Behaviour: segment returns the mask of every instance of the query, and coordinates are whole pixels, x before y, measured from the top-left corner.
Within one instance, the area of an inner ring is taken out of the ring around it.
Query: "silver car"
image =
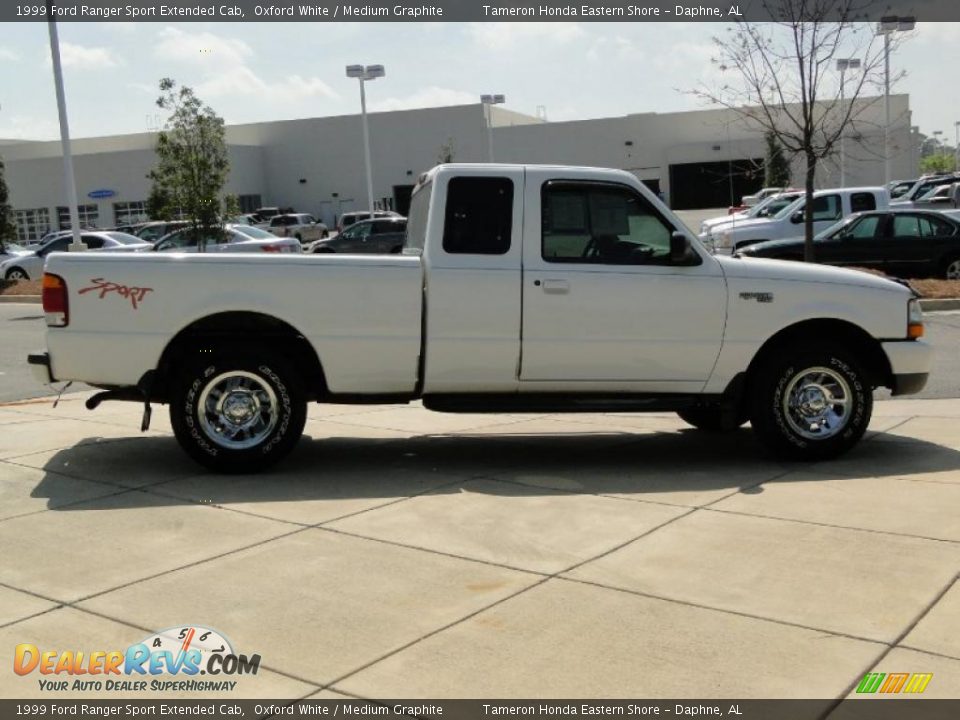
[[[72,234],[67,230],[55,236],[35,250],[12,257],[0,263],[0,277],[9,280],[22,280],[39,279],[42,275],[46,257],[53,252],[66,251],[72,242]],[[90,251],[115,252],[142,251],[151,249],[152,245],[135,236],[125,233],[113,231],[83,231],[80,237]]]
[[[266,231],[252,226],[227,224],[222,228],[206,228],[196,231],[192,228],[183,228],[161,238],[154,247],[155,251],[199,252],[199,240],[203,239],[203,252],[214,253],[263,252],[297,253],[301,252],[300,242],[294,238],[281,238]]]

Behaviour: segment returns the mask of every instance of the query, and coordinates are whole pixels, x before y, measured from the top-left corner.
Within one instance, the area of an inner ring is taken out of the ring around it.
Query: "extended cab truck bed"
[[[680,221],[629,172],[591,168],[496,165],[443,165],[421,176],[412,198],[403,256],[308,255],[287,257],[54,254],[48,259],[44,293],[48,350],[29,359],[44,380],[79,380],[106,389],[98,398],[168,402],[175,435],[189,455],[217,471],[249,470],[269,465],[293,448],[303,429],[307,401],[405,402],[422,397],[426,407],[445,411],[673,409],[696,428],[733,429],[749,420],[762,440],[777,453],[802,458],[830,458],[857,443],[870,419],[873,387],[885,386],[900,394],[922,389],[931,363],[918,303],[906,287],[864,273],[799,263],[714,257],[691,237]]]

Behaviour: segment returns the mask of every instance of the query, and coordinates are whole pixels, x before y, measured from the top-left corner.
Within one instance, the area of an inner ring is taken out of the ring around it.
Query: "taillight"
[[[285,249],[285,244],[277,243],[271,244],[265,244],[261,245],[261,250],[264,252],[283,252]]]
[[[69,310],[67,286],[62,277],[49,273],[44,273],[42,281],[42,303],[46,321],[47,327],[66,327],[69,322]]]

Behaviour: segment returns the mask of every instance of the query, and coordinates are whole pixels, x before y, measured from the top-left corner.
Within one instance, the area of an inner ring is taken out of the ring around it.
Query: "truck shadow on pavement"
[[[767,456],[748,428],[729,434],[708,434],[686,429],[678,432],[593,432],[570,434],[421,435],[399,439],[334,437],[304,438],[290,456],[273,468],[260,474],[226,475],[212,474],[185,457],[172,437],[149,436],[107,440],[91,438],[53,454],[42,468],[47,472],[30,495],[48,499],[48,508],[67,511],[113,508],[116,504],[105,496],[101,501],[78,496],[74,478],[142,492],[126,493],[124,506],[177,504],[291,503],[316,500],[396,499],[427,492],[458,493],[467,482],[490,494],[571,494],[649,496],[659,502],[699,505],[735,492],[762,493],[765,481],[905,478],[960,471],[960,451],[930,442],[877,432],[840,459],[816,463],[785,462]]]

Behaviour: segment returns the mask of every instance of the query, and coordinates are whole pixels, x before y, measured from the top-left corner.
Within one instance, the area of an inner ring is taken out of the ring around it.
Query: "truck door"
[[[524,205],[524,169],[475,167],[439,172],[433,183],[427,232],[429,249],[423,256],[425,275],[425,334],[424,393],[516,392],[520,347],[521,269]],[[413,198],[410,216],[420,212],[421,195],[430,189],[424,187]]]
[[[579,383],[581,389],[674,392],[698,392],[709,377],[720,349],[726,317],[726,284],[717,260],[697,250],[694,265],[673,264],[670,259],[670,237],[676,226],[642,193],[632,185],[580,179],[556,180],[545,170],[527,170],[524,251],[521,383],[522,391],[559,390]]]

